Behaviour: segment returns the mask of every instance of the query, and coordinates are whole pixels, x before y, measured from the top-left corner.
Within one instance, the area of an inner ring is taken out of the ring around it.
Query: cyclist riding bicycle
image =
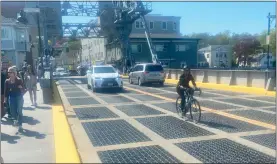
[[[181,102],[181,110],[184,111],[183,113],[182,111],[183,115],[184,116],[185,116],[187,112],[187,109],[185,109],[185,112],[184,109],[184,105],[186,104],[185,100],[186,102],[185,91],[186,91],[190,94],[192,94],[192,89],[189,85],[190,80],[191,81],[194,87],[197,89],[197,88],[194,78],[191,73],[190,70],[191,69],[187,66],[184,66],[182,75],[180,76],[179,81],[177,84],[176,90],[178,94],[181,98],[182,99]]]

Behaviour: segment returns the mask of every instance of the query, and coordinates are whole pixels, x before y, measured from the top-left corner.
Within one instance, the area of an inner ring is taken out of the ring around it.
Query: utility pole
[[[269,69],[269,59],[270,55],[269,57],[270,45],[270,34],[271,22],[271,18],[272,20],[275,19],[276,15],[272,15],[269,13],[267,17],[268,19],[268,33],[266,34],[268,34],[266,39],[267,45],[267,69]]]
[[[38,57],[40,60],[39,59],[39,64],[41,64],[42,68],[42,74],[44,77],[43,64],[43,56],[41,54],[42,51],[41,50],[42,45],[41,40],[40,24],[40,22],[39,13],[36,14],[37,19],[38,33],[39,42],[38,47]]]

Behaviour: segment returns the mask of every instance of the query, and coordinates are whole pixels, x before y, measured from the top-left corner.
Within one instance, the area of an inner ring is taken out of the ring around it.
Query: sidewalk
[[[55,147],[53,131],[52,112],[52,106],[49,104],[43,104],[42,99],[42,91],[38,83],[37,100],[38,105],[36,108],[32,107],[28,91],[24,96],[23,121],[23,125],[24,133],[18,133],[16,127],[13,127],[11,122],[4,117],[1,122],[1,155],[3,158],[5,163],[55,163]]]

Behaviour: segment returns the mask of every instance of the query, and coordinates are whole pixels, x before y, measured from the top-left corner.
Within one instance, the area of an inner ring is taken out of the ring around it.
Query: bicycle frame
[[[195,90],[197,89],[193,89],[191,88],[189,89],[184,89],[184,93],[186,98],[186,104],[188,104],[193,98],[194,100],[194,93],[195,91],[199,91],[200,92],[199,95],[201,95],[202,91],[199,89]],[[192,92],[190,95],[189,90],[192,90]]]

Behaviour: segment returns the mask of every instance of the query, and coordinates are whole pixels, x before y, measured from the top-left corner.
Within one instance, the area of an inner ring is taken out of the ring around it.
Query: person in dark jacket
[[[176,90],[179,96],[182,98],[181,103],[181,109],[183,112],[183,116],[185,116],[187,112],[187,109],[184,110],[186,101],[186,98],[184,92],[185,94],[185,90],[187,90],[191,95],[191,87],[189,86],[189,82],[191,81],[194,87],[197,88],[194,78],[191,73],[190,70],[191,69],[187,66],[186,65],[183,69],[183,74],[180,76],[179,81],[177,84]]]
[[[4,102],[7,102],[9,99],[9,103],[12,115],[15,120],[15,125],[19,127],[19,129],[17,130],[21,131],[22,129],[23,105],[24,101],[23,96],[24,95],[26,90],[25,89],[23,83],[23,82],[17,75],[16,68],[14,67],[10,67],[8,70],[8,74],[9,78],[5,80],[5,85],[4,96],[5,94]]]

